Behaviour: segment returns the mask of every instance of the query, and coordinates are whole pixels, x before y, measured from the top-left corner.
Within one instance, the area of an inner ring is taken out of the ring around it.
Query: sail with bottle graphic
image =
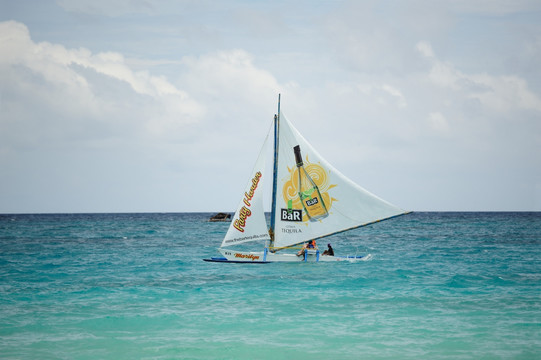
[[[280,111],[280,96],[277,114],[274,118],[274,131],[269,131],[229,228],[219,249],[223,257],[213,257],[204,261],[254,263],[315,261],[356,261],[369,259],[371,255],[361,256],[338,256],[321,254],[317,248],[303,248],[297,253],[295,246],[317,239],[408,213],[370,193],[347,178],[321,157]],[[267,228],[263,203],[263,181],[272,179],[272,185],[270,228]],[[266,146],[270,145],[269,136],[274,133],[274,160],[272,173],[266,170],[265,164]],[[233,250],[233,246],[259,240],[264,246],[264,251],[255,252],[249,251]],[[293,249],[294,253],[288,253],[283,249]]]
[[[298,180],[296,184],[298,192],[299,199],[303,207],[306,217],[311,221],[316,221],[324,218],[328,216],[328,212],[318,187],[312,178],[305,169],[299,144],[293,148],[295,155],[297,169],[296,169]],[[288,211],[292,212],[292,200],[288,198]],[[291,209],[289,209],[289,204],[291,204]]]
[[[326,236],[402,214],[403,210],[377,197],[354,183],[343,175],[326,161],[319,154],[292,125],[284,115],[280,114],[279,150],[278,155],[277,189],[275,214],[281,214],[276,218],[275,227],[274,247],[278,248],[285,247]],[[290,216],[295,213],[299,216]]]

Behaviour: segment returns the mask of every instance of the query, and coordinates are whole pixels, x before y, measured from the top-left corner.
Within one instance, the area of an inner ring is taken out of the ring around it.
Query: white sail
[[[263,180],[267,177],[272,178],[265,173],[265,162],[267,145],[269,136],[267,135],[253,170],[252,171],[250,178],[227,233],[220,247],[229,246],[254,241],[266,241],[270,239],[263,208]]]
[[[323,159],[282,114],[280,114],[278,164],[275,215],[274,244],[275,248],[285,247],[300,243],[371,223],[406,213],[405,211],[377,197],[354,183],[339,172]],[[296,166],[300,157],[302,161],[302,166]],[[297,145],[297,159],[294,149]],[[301,195],[304,200],[304,207],[301,201]]]

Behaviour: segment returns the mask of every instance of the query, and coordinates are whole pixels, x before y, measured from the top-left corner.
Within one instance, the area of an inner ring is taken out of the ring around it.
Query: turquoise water
[[[372,253],[371,261],[356,263],[322,263],[246,265],[202,262],[201,258],[215,256],[228,224],[206,222],[207,214],[0,215],[0,359],[385,359],[541,359],[541,213],[416,213],[336,236],[331,239],[337,255]]]

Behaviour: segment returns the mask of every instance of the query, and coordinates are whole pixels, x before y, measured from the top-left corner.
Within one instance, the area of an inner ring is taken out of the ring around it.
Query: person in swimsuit
[[[311,240],[303,245],[302,249],[297,253],[297,256],[302,256],[308,248],[309,249],[317,249],[316,241],[315,240]]]
[[[324,251],[322,255],[333,256],[334,256],[334,252],[332,247],[330,243],[328,243],[328,249]]]

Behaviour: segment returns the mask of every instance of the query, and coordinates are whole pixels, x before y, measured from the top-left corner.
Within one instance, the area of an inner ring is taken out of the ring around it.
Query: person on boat
[[[309,249],[317,249],[316,241],[315,240],[311,240],[303,245],[302,249],[297,253],[297,256],[302,256],[308,248]]]
[[[334,256],[334,252],[332,247],[330,243],[328,243],[328,249],[324,251],[322,255]]]

